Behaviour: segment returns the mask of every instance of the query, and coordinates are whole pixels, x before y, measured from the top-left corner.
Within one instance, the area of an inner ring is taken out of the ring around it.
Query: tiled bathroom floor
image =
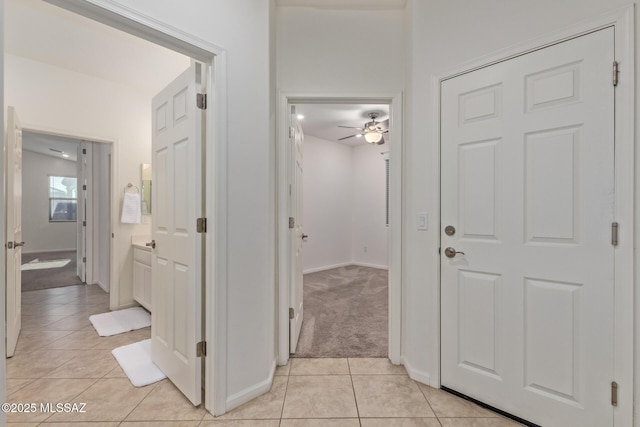
[[[78,285],[23,293],[22,331],[15,356],[7,361],[7,394],[9,403],[71,402],[86,403],[85,413],[37,413],[7,414],[8,426],[165,426],[188,427],[194,426],[335,427],[504,427],[519,425],[450,394],[420,384],[410,379],[403,367],[393,366],[385,359],[294,359],[286,366],[278,367],[271,391],[215,420],[203,407],[194,408],[168,380],[140,388],[133,387],[110,353],[113,348],[151,337],[149,328],[110,337],[99,337],[88,321],[89,315],[108,311],[108,296],[98,286]]]

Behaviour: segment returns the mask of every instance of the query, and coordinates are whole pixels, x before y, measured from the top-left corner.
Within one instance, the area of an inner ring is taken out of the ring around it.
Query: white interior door
[[[442,385],[543,426],[612,426],[614,410],[610,402],[614,355],[614,249],[611,243],[611,227],[614,220],[614,91],[611,75],[614,58],[614,29],[608,28],[442,82],[441,128],[442,178],[441,292],[442,298]],[[446,247],[465,253],[453,254],[446,255]]]
[[[6,354],[9,358],[14,355],[21,328],[21,273],[22,247],[24,243],[22,238],[22,129],[14,107],[8,107],[7,130],[6,169],[7,173],[6,204],[6,233],[7,237],[6,254]]]
[[[87,192],[86,188],[87,182],[87,166],[86,143],[81,141],[77,148],[77,160],[76,164],[77,172],[77,210],[76,214],[77,220],[77,274],[82,282],[86,282],[86,243],[87,229],[86,200]]]
[[[168,377],[195,406],[201,403],[201,380],[202,364],[195,347],[202,339],[202,234],[197,234],[196,219],[202,215],[202,120],[203,112],[196,107],[196,94],[200,87],[200,65],[195,63],[153,98],[152,105],[152,168],[153,180],[152,197],[154,204],[152,212],[152,237],[155,243],[152,256],[152,359]]]
[[[290,190],[290,217],[294,218],[294,227],[290,231],[293,262],[291,268],[291,289],[290,336],[290,353],[295,353],[303,321],[303,277],[302,258],[303,232],[302,204],[303,178],[303,167],[302,144],[304,138],[302,128],[295,113],[295,106],[291,106],[291,124],[290,128],[291,156]]]

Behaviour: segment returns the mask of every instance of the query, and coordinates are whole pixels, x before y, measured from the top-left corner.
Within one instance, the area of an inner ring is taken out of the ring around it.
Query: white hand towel
[[[125,193],[123,203],[121,221],[123,223],[128,223],[139,224],[141,221],[141,201],[139,193]]]

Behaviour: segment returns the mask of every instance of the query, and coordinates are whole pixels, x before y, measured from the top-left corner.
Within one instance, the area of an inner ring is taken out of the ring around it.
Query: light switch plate
[[[428,214],[424,212],[422,212],[417,214],[417,230],[422,231],[427,231],[428,229]]]

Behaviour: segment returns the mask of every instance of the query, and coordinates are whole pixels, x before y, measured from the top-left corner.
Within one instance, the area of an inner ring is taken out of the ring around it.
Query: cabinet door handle
[[[152,242],[147,242],[145,245],[148,247],[152,247],[150,248],[155,249],[156,245],[155,240],[150,241]]]

